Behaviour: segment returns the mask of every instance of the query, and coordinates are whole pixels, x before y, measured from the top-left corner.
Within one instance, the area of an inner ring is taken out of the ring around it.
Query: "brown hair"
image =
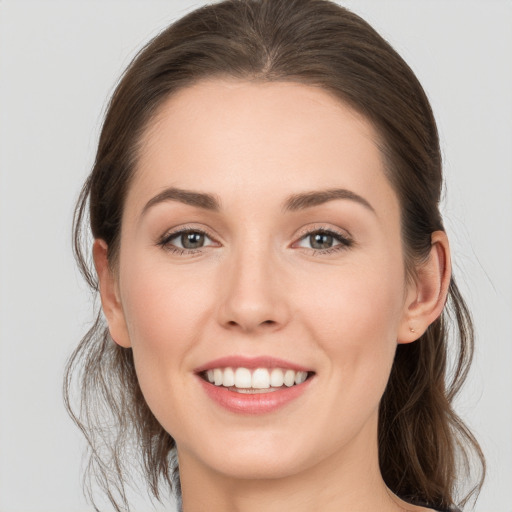
[[[401,204],[403,241],[409,275],[413,278],[415,265],[430,253],[432,232],[443,229],[439,206],[442,183],[441,158],[436,124],[426,94],[408,65],[374,29],[357,15],[327,0],[229,0],[197,9],[171,25],[143,48],[126,70],[111,99],[101,133],[94,167],[82,190],[75,212],[74,237],[76,259],[85,278],[95,293],[98,288],[95,274],[90,265],[88,233],[107,242],[110,262],[115,265],[124,201],[136,165],[140,138],[162,103],[173,93],[200,80],[217,76],[256,81],[292,81],[324,88],[368,118],[378,130],[387,174]],[[439,508],[465,504],[470,497],[478,494],[485,472],[485,462],[478,443],[452,408],[453,399],[466,377],[473,353],[473,331],[470,315],[452,277],[446,309],[417,342],[398,346],[389,382],[381,402],[379,420],[379,456],[382,475],[389,488],[401,498]],[[86,436],[90,448],[89,477],[100,483],[116,510],[129,509],[125,488],[129,465],[124,457],[132,451],[140,456],[141,469],[153,495],[160,499],[162,486],[179,491],[178,467],[173,457],[175,442],[154,418],[141,393],[135,373],[132,352],[113,343],[100,313],[69,361],[65,381],[66,402],[71,415]],[[473,459],[482,468],[473,486],[458,491],[463,477],[468,479]],[[78,385],[81,398],[79,407],[73,408],[70,398],[73,386]],[[448,342],[455,355],[449,377]]]

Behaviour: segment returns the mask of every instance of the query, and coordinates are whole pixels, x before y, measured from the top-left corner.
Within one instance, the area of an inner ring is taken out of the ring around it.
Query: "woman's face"
[[[401,239],[399,202],[385,175],[372,124],[320,88],[293,83],[256,83],[222,80],[201,81],[169,98],[145,134],[135,176],[126,199],[115,287],[120,306],[118,317],[109,324],[116,342],[132,347],[139,382],[147,403],[162,426],[176,439],[180,462],[231,476],[251,478],[292,475],[326,460],[351,462],[376,449],[378,405],[387,383],[397,343],[407,328],[407,300],[412,291],[406,283]]]

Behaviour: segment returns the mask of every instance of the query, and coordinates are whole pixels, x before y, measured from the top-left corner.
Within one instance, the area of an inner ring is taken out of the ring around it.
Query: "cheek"
[[[303,290],[296,295],[304,298],[304,309],[312,312],[308,316],[315,321],[315,325],[328,331],[338,330],[340,334],[374,333],[368,337],[368,342],[376,336],[384,340],[396,335],[402,311],[404,298],[404,286],[402,273],[398,270],[390,270],[390,265],[362,265],[358,268],[327,274],[319,278],[317,274],[311,282],[306,282]]]
[[[345,391],[351,390],[353,397],[360,399],[363,388],[375,394],[374,399],[379,400],[387,382],[396,349],[397,338],[403,307],[403,274],[400,266],[396,266],[396,270],[390,270],[389,266],[376,264],[372,266],[366,265],[358,270],[340,274],[336,281],[326,279],[324,288],[329,291],[311,294],[300,308],[308,313],[301,315],[306,321],[305,329],[316,339],[320,349],[329,358],[333,377]],[[361,391],[354,391],[359,387]],[[317,286],[322,284],[316,281]]]
[[[137,264],[127,261],[121,291],[124,314],[133,351],[137,375],[144,394],[151,408],[153,402],[168,393],[169,389],[179,389],[182,384],[177,377],[186,365],[187,355],[198,342],[201,334],[201,319],[207,314],[206,297],[214,293],[203,287],[199,287],[193,276],[189,279],[178,271],[172,272],[164,266],[144,265],[144,260],[139,260]]]
[[[174,435],[179,434],[182,422],[176,423],[178,418],[186,418],[189,413],[186,405],[191,401],[182,399],[189,396],[187,382],[183,377],[190,369],[190,355],[201,340],[202,320],[210,314],[206,303],[207,297],[214,297],[214,292],[207,286],[199,287],[193,278],[188,278],[179,273],[170,273],[168,268],[146,267],[138,263],[136,271],[127,271],[122,292],[124,311],[133,352],[136,371],[139,384],[147,404],[161,425]]]
[[[147,351],[179,351],[187,348],[188,344],[198,335],[200,317],[206,313],[205,303],[213,293],[207,283],[197,275],[188,275],[186,270],[172,270],[161,265],[157,266],[131,265],[127,262],[125,275],[129,276],[124,282],[122,289],[123,307],[131,340],[135,350],[149,349]]]

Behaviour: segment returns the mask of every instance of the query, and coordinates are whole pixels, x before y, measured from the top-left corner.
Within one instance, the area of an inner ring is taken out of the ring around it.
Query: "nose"
[[[283,270],[269,250],[257,249],[252,246],[236,252],[230,260],[226,262],[226,269],[225,274],[222,278],[221,293],[221,299],[218,312],[219,321],[224,328],[237,329],[245,333],[268,332],[280,329],[288,322],[290,315],[290,309],[286,293]]]

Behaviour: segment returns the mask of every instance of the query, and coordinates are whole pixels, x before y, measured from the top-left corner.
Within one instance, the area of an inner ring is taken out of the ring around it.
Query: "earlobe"
[[[431,249],[428,259],[416,269],[416,279],[410,286],[405,302],[403,315],[398,335],[398,343],[409,343],[415,341],[425,332],[429,325],[437,319],[441,314],[445,304],[451,278],[451,260],[448,239],[444,231],[435,231],[431,237]]]
[[[127,348],[131,346],[126,325],[124,314],[119,296],[118,287],[115,275],[110,267],[107,256],[108,247],[105,241],[101,239],[96,239],[93,246],[93,258],[98,278],[102,308],[108,323],[109,330],[112,338],[118,345]]]

